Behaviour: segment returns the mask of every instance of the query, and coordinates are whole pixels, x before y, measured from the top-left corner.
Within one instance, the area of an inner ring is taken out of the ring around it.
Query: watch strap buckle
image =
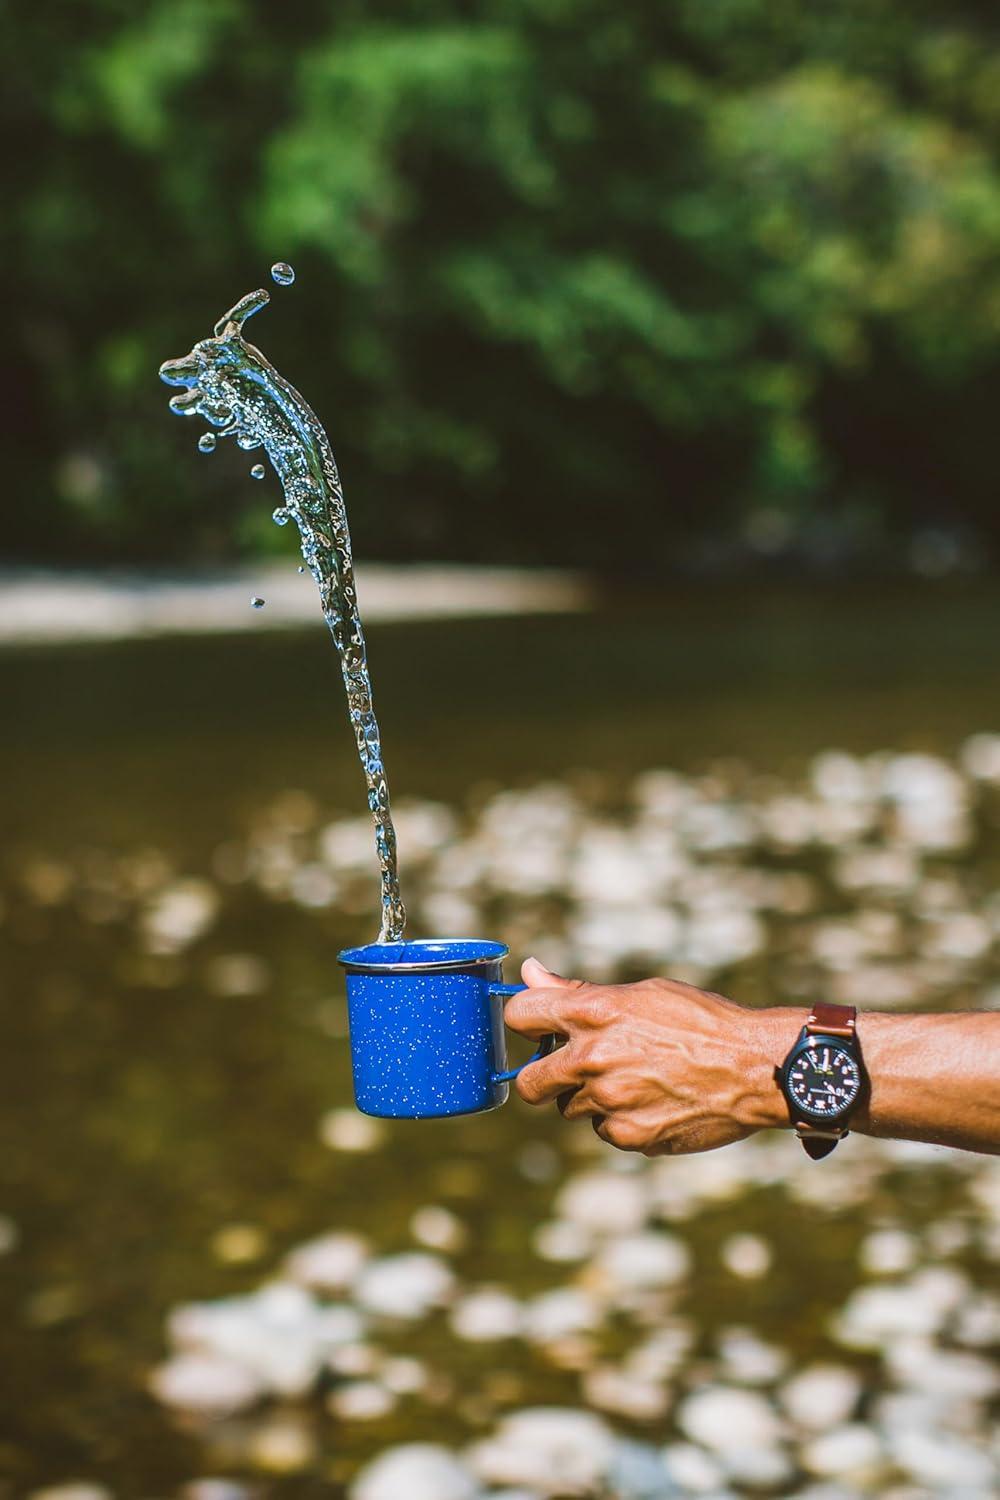
[[[831,1153],[842,1139],[849,1134],[848,1128],[826,1129],[804,1122],[797,1122],[795,1128],[796,1135],[808,1155],[815,1160],[821,1159]]]

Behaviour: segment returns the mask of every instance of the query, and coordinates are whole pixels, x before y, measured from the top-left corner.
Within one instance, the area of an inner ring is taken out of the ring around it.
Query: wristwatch
[[[836,1004],[816,1003],[799,1037],[776,1073],[777,1080],[787,1102],[796,1133],[808,1155],[815,1160],[828,1155],[848,1132],[848,1121],[868,1084],[856,1031],[856,1008]]]

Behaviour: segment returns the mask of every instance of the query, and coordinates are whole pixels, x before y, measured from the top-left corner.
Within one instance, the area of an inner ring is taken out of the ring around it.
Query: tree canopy
[[[1000,532],[991,441],[1000,362],[1000,22],[991,7],[910,0],[642,0],[623,8],[592,0],[290,0],[271,6],[244,0],[86,0],[4,12],[5,248],[8,340],[7,548],[9,555],[117,560],[213,558],[281,543],[238,454],[198,459],[191,431],[168,418],[156,366],[184,350],[279,257],[295,264],[299,279],[255,325],[254,338],[318,411],[341,463],[357,546],[368,555],[567,562],[644,569],[744,542],[775,549],[804,531],[879,544],[942,524],[986,543]]]

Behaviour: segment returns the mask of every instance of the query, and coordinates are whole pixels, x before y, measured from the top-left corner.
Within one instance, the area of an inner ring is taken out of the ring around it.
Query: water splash
[[[279,261],[271,266],[271,275],[273,280],[280,286],[288,286],[295,282],[295,272],[289,263]]]
[[[165,383],[185,389],[171,398],[170,409],[183,416],[201,415],[224,437],[233,435],[241,448],[263,447],[283,487],[285,512],[298,525],[303,558],[319,589],[321,606],[338,650],[347,694],[349,714],[366,780],[381,876],[381,941],[399,941],[405,929],[405,911],[399,891],[396,844],[378,725],[373,706],[365,642],[358,609],[347,515],[336,463],[326,433],[305,400],[243,335],[245,322],[270,302],[268,290],[260,289],[246,295],[216,323],[214,335],[195,344],[189,355],[164,362],[159,373]],[[254,608],[263,607],[264,600],[252,599]]]

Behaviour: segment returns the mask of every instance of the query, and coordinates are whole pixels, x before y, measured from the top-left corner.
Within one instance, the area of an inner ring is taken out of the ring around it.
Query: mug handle
[[[558,1039],[555,1034],[546,1034],[540,1040],[538,1050],[528,1060],[513,1069],[492,1075],[492,1083],[509,1082],[516,1078],[524,1068],[550,1054],[557,1047]],[[491,997],[507,997],[521,992],[528,987],[523,984],[490,983],[489,990]]]

